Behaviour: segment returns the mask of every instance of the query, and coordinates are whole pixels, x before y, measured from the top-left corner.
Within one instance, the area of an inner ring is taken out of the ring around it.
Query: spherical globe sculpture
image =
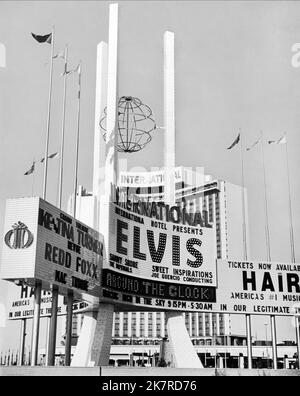
[[[152,139],[151,133],[156,129],[156,125],[151,108],[150,107],[142,103],[140,99],[129,96],[123,96],[119,99],[118,106],[118,118],[117,149],[120,152],[130,153],[139,151],[145,147]],[[103,134],[104,139],[106,139],[106,134],[107,130],[106,126],[107,116],[107,109],[106,107],[100,121],[100,128]]]

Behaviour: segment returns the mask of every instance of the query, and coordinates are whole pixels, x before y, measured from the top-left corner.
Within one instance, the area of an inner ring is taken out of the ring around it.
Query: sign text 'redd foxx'
[[[65,293],[69,290],[73,290],[77,296],[84,294],[98,297],[100,293],[100,268],[103,256],[103,243],[99,233],[50,204],[40,198],[31,198],[9,199],[6,203],[4,234],[4,240],[2,252],[1,271],[0,275],[2,279],[11,280],[26,279],[28,284],[34,285],[34,280],[43,281],[43,288],[47,288],[52,284],[58,285],[61,293]]]

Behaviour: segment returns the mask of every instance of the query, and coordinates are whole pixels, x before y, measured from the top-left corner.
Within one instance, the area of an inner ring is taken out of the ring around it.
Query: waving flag
[[[75,69],[69,70],[64,71],[64,73],[62,73],[62,77],[64,75],[68,75],[76,72],[80,74],[81,71],[80,64],[78,64]]]
[[[252,150],[255,146],[259,144],[262,138],[262,135],[260,135],[259,139],[252,144],[252,146],[251,146],[245,150],[249,151]]]
[[[51,44],[52,40],[52,33],[44,35],[37,35],[33,33],[31,33],[33,38],[40,43],[46,43]]]
[[[33,173],[35,169],[35,163],[34,161],[31,167],[28,171],[23,174],[25,175],[29,175]]]
[[[48,159],[52,159],[58,156],[58,152],[56,152],[50,155],[48,155]],[[45,158],[44,156],[40,161],[42,164],[44,162]]]
[[[52,59],[56,59],[59,58],[64,59],[65,57],[65,51],[63,50],[61,51],[60,51],[52,57],[54,58]]]
[[[268,141],[269,144],[287,144],[287,138],[285,134],[284,136],[277,140],[273,141]]]
[[[240,134],[239,134],[230,147],[226,148],[229,150],[235,147],[240,141]]]

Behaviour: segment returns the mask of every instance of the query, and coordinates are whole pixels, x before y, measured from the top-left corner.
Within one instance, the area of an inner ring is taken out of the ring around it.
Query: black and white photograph
[[[201,392],[203,376],[292,377],[300,376],[300,113],[300,1],[180,1],[164,0],[142,1],[68,0],[2,1],[0,6],[0,377],[26,376],[95,377],[95,392],[136,394],[140,392]]]

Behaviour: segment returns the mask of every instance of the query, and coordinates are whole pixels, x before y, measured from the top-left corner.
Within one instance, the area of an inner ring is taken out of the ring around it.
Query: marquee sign
[[[36,280],[41,281],[43,290],[49,290],[51,285],[58,285],[60,294],[65,294],[71,289],[75,294],[75,298],[88,297],[88,295],[99,297],[100,293],[100,267],[103,255],[103,243],[99,233],[38,197],[36,198],[7,199],[4,232],[4,240],[2,252],[1,273],[1,278],[12,281],[19,280],[25,280],[26,284],[34,286]]]
[[[165,174],[164,170],[156,170],[158,171],[142,172],[135,172],[121,171],[119,172],[118,185],[120,187],[130,187],[134,188],[147,187],[157,187],[165,185]],[[204,169],[199,167],[195,172],[195,170],[184,167],[176,167],[174,170],[174,177],[175,183],[183,182],[183,181],[187,183],[191,186],[200,186],[205,184]]]
[[[217,301],[221,303],[215,308],[221,308],[221,312],[261,315],[291,316],[300,314],[300,265],[275,262],[253,261],[230,261],[218,260],[218,277],[219,283],[217,293]]]
[[[158,309],[168,311],[174,309],[178,311],[215,313],[263,315],[288,316],[300,316],[300,264],[271,263],[255,261],[233,261],[217,260],[217,273],[218,279],[217,288],[203,287],[171,283],[158,283],[147,279],[143,280],[122,274],[111,269],[104,271],[103,280],[106,286],[112,286],[104,289],[103,293],[107,298],[114,299],[116,304],[122,305],[127,304],[133,305],[136,309],[149,311]]]
[[[103,275],[103,297],[117,300],[116,303],[135,305],[137,300],[146,299],[158,299],[162,301],[168,300],[172,301],[170,308],[176,308],[177,301],[215,302],[215,294],[217,282],[216,274],[215,231],[211,224],[208,228],[183,225],[173,221],[162,221],[159,216],[149,212],[149,216],[142,216],[116,205],[111,204],[109,260],[104,264]]]
[[[8,320],[12,320],[29,319],[33,318],[34,312],[34,288],[26,286],[17,286],[11,285],[10,293],[9,298],[7,305]],[[46,291],[42,290],[41,300],[40,317],[50,317],[52,310],[52,294],[50,291]],[[58,316],[62,316],[67,314],[67,306],[64,302],[64,297],[59,295],[58,300],[58,305],[57,312]],[[85,310],[91,305],[84,301],[80,301],[73,304],[73,312],[74,314],[83,312]]]

